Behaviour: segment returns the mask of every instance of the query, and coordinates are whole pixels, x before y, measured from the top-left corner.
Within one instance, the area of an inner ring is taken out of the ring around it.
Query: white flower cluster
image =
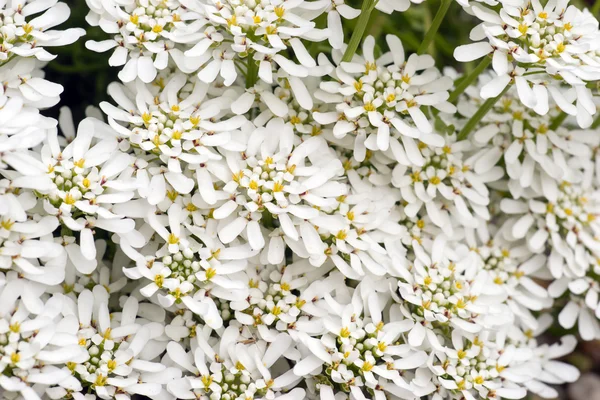
[[[27,165],[49,135],[56,138],[57,120],[41,115],[40,110],[55,105],[64,88],[43,78],[42,64],[55,58],[46,48],[70,44],[85,33],[83,29],[51,30],[68,19],[70,12],[66,4],[55,1],[24,1],[20,2],[3,2],[0,6],[0,151],[0,392],[3,396],[35,399],[47,389],[57,399],[65,391],[82,391],[81,383],[65,366],[68,361],[82,359],[84,354],[68,321],[67,298],[61,293],[46,289],[64,282],[66,270],[65,248],[52,236],[60,224],[56,215],[46,212],[36,198],[34,189],[50,190],[48,178],[32,172],[40,162],[31,168]]]
[[[569,5],[569,0],[550,0],[543,7],[539,0],[501,0],[502,7],[498,12],[477,2],[468,6],[469,11],[483,22],[471,31],[471,38],[480,42],[457,47],[455,57],[460,61],[471,61],[492,54],[492,65],[496,76],[480,89],[483,98],[497,97],[512,82],[517,86],[520,103],[541,115],[549,111],[549,98],[555,101],[563,112],[576,117],[581,128],[588,128],[592,123],[596,110],[591,89],[585,85],[600,80],[600,33],[597,19],[587,10],[581,11],[574,5]],[[557,79],[565,83],[567,87],[563,89],[555,84]]]
[[[578,332],[582,340],[600,340],[600,123],[593,122],[600,71],[600,31],[593,15],[559,1],[458,2],[481,21],[471,35],[483,42],[456,49],[458,61],[486,57],[494,72],[479,68],[462,78],[452,69],[439,70],[430,54],[407,54],[398,36],[363,37],[361,50],[345,45],[342,19],[361,18],[375,7],[386,13],[407,10],[410,1],[380,0],[360,12],[339,0],[88,0],[88,23],[99,26],[112,38],[86,45],[95,52],[115,49],[108,63],[123,68],[108,90],[111,100],[99,105],[104,114],[82,120],[75,129],[69,109],[63,108],[58,121],[41,115],[39,109],[56,104],[63,87],[43,79],[40,62],[51,58],[42,46],[70,44],[83,30],[46,31],[69,17],[67,7],[53,1],[35,0],[24,5],[13,2],[0,10],[0,170],[0,397],[8,399],[128,399],[139,395],[152,399],[250,400],[521,399],[529,392],[548,399],[558,396],[553,385],[576,381],[580,372],[562,359],[578,344],[574,334],[552,344],[540,337],[553,323]],[[328,39],[331,50],[320,54],[310,43]]]

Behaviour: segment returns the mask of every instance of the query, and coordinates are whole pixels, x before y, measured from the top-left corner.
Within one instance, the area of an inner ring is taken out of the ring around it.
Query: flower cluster
[[[62,87],[43,78],[42,63],[53,58],[43,47],[68,45],[84,33],[82,29],[49,30],[69,17],[65,4],[37,0],[0,7],[0,389],[2,399],[190,399],[213,400],[521,399],[531,393],[548,399],[557,396],[553,385],[576,381],[580,372],[564,361],[578,341],[600,339],[600,118],[593,122],[600,71],[600,30],[594,16],[562,1],[458,1],[465,11],[482,21],[470,34],[477,43],[456,48],[457,61],[484,60],[467,75],[436,66],[435,57],[425,54],[450,3],[445,0],[418,51],[411,53],[396,35],[363,36],[371,11],[406,12],[411,1],[365,0],[360,11],[341,0],[128,0],[88,0],[87,22],[111,36],[85,45],[98,53],[114,49],[108,64],[120,67],[119,80],[106,88],[110,98],[75,126],[69,108],[62,108],[57,122],[42,110],[58,103]],[[356,26],[349,41],[345,20],[354,20]]]
[[[600,63],[598,57],[599,35],[598,22],[592,14],[587,11],[582,11],[573,5],[568,5],[568,0],[552,1],[543,6],[539,1],[529,1],[503,2],[499,13],[479,4],[470,5],[470,11],[483,21],[472,33],[472,37],[486,40],[458,47],[455,51],[456,58],[461,61],[471,61],[492,54],[494,71],[497,76],[480,89],[483,98],[492,98],[502,93],[509,83],[514,82],[518,89],[519,99],[525,107],[532,108],[538,113],[544,115],[548,110],[548,99],[553,99],[565,113],[576,116],[580,126],[587,129],[592,123],[592,117],[596,112],[592,92],[585,84],[600,79]],[[576,105],[572,104],[574,100],[561,89],[550,83],[554,79],[560,79],[577,92]]]

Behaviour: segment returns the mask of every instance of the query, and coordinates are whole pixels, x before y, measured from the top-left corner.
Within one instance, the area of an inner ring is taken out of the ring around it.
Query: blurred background
[[[87,34],[77,42],[69,46],[52,48],[53,53],[58,57],[46,66],[46,75],[49,80],[60,84],[65,88],[59,104],[43,112],[49,116],[57,117],[60,107],[67,106],[72,110],[76,125],[85,115],[85,108],[91,105],[96,106],[102,101],[108,100],[106,89],[110,82],[117,80],[118,69],[108,66],[108,58],[111,53],[96,53],[85,49],[85,40],[103,40],[109,37],[98,28],[89,26],[85,20],[88,9],[85,0],[63,0],[70,6],[72,14],[70,19],[62,27],[80,27],[86,29]],[[371,35],[377,37],[391,33],[400,37],[408,54],[416,51],[425,33],[429,27],[440,4],[440,0],[427,0],[421,5],[412,5],[405,13],[394,13],[391,17],[376,10],[372,14],[366,31]],[[464,12],[457,3],[453,3],[429,51],[436,61],[438,68],[453,67],[468,73],[476,64],[459,64],[452,57],[453,50],[457,45],[469,43],[469,33],[477,21]],[[567,357],[567,361],[579,368],[583,375],[577,384],[557,388],[561,394],[560,398],[567,400],[600,400],[600,341],[580,342],[578,349],[574,353]],[[576,0],[570,0],[580,8],[594,9],[596,18],[600,18],[600,0]],[[553,341],[567,333],[577,334],[576,330],[568,332],[559,327],[554,327],[547,332],[542,340]],[[315,54],[328,49],[328,42],[322,42],[310,47],[311,53]],[[350,21],[345,21],[346,39],[349,39],[357,19]],[[345,0],[355,8],[361,8],[362,0]],[[316,20],[317,26],[325,26],[325,20]],[[539,400],[534,396],[530,396],[526,400]]]

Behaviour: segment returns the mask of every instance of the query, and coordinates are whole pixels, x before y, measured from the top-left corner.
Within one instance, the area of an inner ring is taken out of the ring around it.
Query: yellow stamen
[[[9,219],[5,220],[2,220],[2,222],[0,224],[4,229],[9,231],[12,228],[14,224],[14,222]]]
[[[342,328],[340,332],[340,336],[343,338],[347,338],[349,337],[351,332],[350,332],[349,328],[345,327],[343,328]]]
[[[167,243],[168,242],[170,244],[175,244],[179,243],[179,239],[175,234],[171,233],[170,233],[168,237]]]
[[[217,272],[214,268],[211,267],[206,270],[206,278],[207,280],[211,280],[212,278],[216,276]]]

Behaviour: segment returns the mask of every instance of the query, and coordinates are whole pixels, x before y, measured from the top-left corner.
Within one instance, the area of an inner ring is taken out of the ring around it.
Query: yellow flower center
[[[7,220],[2,220],[2,222],[0,224],[5,230],[10,230],[14,224],[14,222],[9,219],[5,219]]]
[[[282,6],[278,6],[274,8],[274,11],[276,15],[278,18],[282,18],[284,16],[285,12],[285,8]]]
[[[112,329],[111,328],[107,328],[107,329],[104,333],[103,338],[106,339],[110,339],[111,337],[111,333]]]
[[[179,243],[179,239],[175,234],[171,233],[170,233],[167,240],[169,244],[177,244]]]
[[[347,238],[347,234],[346,231],[342,230],[341,230],[337,233],[336,238],[340,240],[345,240]]]
[[[212,376],[202,376],[201,381],[204,386],[208,389],[208,388],[212,383],[213,379]]]
[[[74,197],[69,193],[68,192],[65,196],[64,202],[69,205],[71,205],[75,204],[76,201]]]
[[[527,34],[528,26],[524,24],[520,24],[518,28],[519,32],[523,35]]]
[[[117,366],[117,362],[114,360],[109,360],[107,363],[107,367],[109,370],[110,371],[114,370]]]
[[[368,112],[371,112],[376,110],[376,108],[373,104],[369,102],[364,105],[364,110]]]
[[[209,280],[216,276],[217,272],[214,268],[211,267],[206,270],[206,276],[207,280]]]
[[[372,370],[374,366],[373,364],[367,361],[365,361],[362,367],[362,370],[367,372]]]

